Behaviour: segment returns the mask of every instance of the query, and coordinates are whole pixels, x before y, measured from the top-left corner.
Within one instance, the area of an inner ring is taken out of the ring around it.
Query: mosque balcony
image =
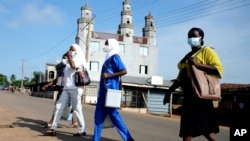
[[[123,11],[122,10],[121,15],[128,15],[132,16],[133,15],[131,11]]]
[[[119,29],[123,28],[127,28],[134,29],[134,25],[130,24],[120,24],[119,27]]]
[[[91,21],[91,18],[83,17],[79,18],[78,18],[77,22],[78,24],[81,23],[88,23],[90,20],[92,25],[93,23],[94,25],[94,21],[93,20]]]

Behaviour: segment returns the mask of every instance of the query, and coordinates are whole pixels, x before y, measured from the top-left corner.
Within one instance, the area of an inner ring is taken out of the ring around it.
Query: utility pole
[[[88,58],[89,46],[90,42],[89,44],[90,36],[89,38],[90,32],[90,20],[88,24],[88,29],[86,41],[86,48],[85,55],[86,63],[88,63]]]
[[[88,62],[88,57],[89,51],[90,37],[90,25],[93,20],[94,20],[95,16],[94,14],[93,17],[90,21],[89,21],[87,25],[88,25],[88,29],[86,41],[86,48],[85,57],[87,64]]]
[[[21,69],[22,73],[21,71],[22,75],[21,78],[22,76],[21,81],[21,94],[23,94],[23,84],[24,70],[24,60],[22,60],[22,64]]]
[[[88,29],[86,41],[86,45],[85,58],[87,65],[88,63],[88,58],[89,50],[89,46],[90,42],[89,44],[90,40],[90,25],[93,20],[94,20],[95,16],[94,14],[93,17],[91,20],[89,20],[86,26],[88,26]],[[84,90],[83,99],[82,99],[84,104],[85,104],[86,98],[86,96],[87,90],[85,85]]]

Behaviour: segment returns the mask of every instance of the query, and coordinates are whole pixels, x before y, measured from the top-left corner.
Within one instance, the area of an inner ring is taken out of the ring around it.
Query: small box
[[[109,89],[107,91],[105,102],[105,107],[120,108],[121,102],[121,98],[122,92],[121,90]]]

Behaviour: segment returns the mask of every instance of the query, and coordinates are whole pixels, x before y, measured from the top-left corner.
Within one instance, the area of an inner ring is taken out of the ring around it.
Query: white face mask
[[[76,51],[72,51],[72,55],[71,53],[72,58],[75,58],[76,56]]]
[[[110,51],[110,50],[109,46],[104,46],[103,49],[104,52],[109,53]]]
[[[62,62],[65,66],[68,62],[67,59],[62,59],[61,63]]]
[[[191,37],[193,38],[188,38],[188,39],[187,43],[192,47],[198,47],[202,44],[201,43],[200,41],[201,37]]]

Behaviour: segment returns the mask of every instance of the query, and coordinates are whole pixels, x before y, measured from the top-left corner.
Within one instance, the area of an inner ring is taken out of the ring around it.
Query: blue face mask
[[[201,43],[200,41],[201,37],[191,37],[193,38],[188,38],[188,39],[187,43],[192,47],[198,47],[202,44]]]

